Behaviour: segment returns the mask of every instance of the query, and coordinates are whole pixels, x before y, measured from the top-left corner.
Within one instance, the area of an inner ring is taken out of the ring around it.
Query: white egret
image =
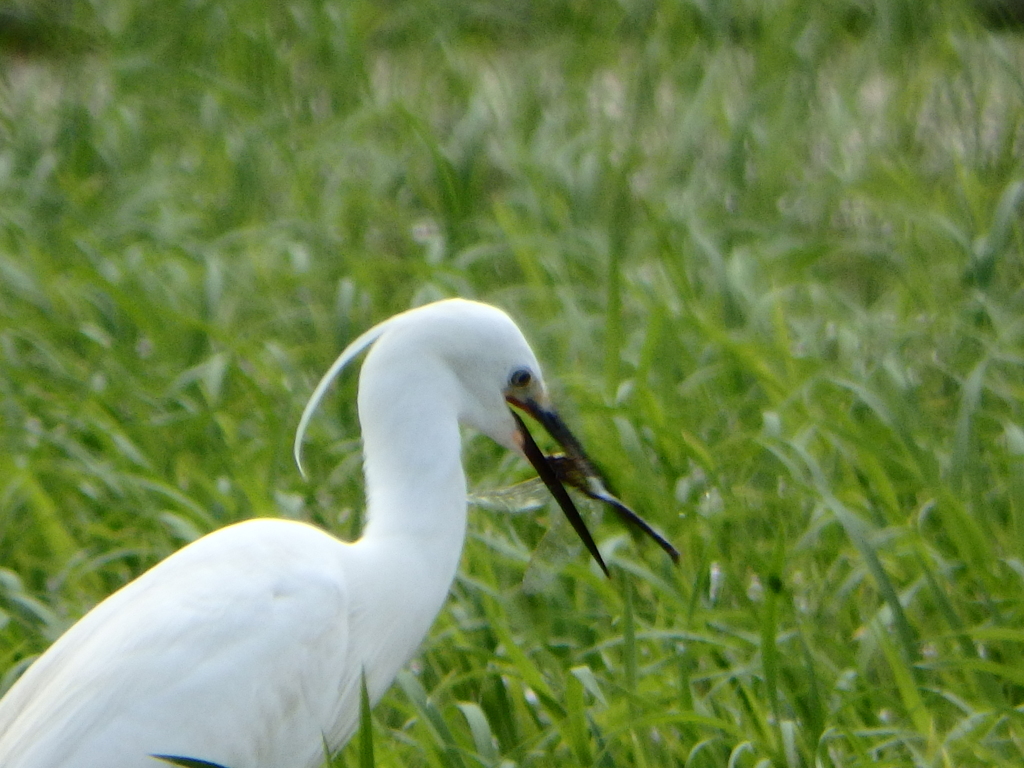
[[[601,557],[559,479],[593,493],[606,493],[580,447],[551,408],[536,358],[516,325],[501,310],[471,301],[449,300],[411,310],[385,321],[353,341],[325,375],[306,408],[296,438],[296,458],[308,420],[332,380],[353,357],[372,344],[361,370],[358,405],[363,440],[367,499],[366,524],[361,538],[349,544],[300,521],[253,519],[213,532],[180,550],[96,606],[33,663],[0,702],[0,765],[4,768],[158,768],[164,755],[232,768],[314,768],[345,743],[357,726],[361,678],[375,704],[414,652],[442,606],[456,572],[466,530],[466,484],[460,459],[460,424],[472,427],[531,460],[602,567]],[[570,472],[545,458],[508,402],[535,416],[565,448]]]

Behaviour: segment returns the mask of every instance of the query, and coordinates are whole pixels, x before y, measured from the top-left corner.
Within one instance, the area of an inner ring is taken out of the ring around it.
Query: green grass
[[[94,603],[194,537],[257,514],[307,518],[345,537],[358,533],[362,494],[351,375],[345,378],[312,431],[306,484],[290,462],[291,435],[311,386],[345,343],[374,322],[413,304],[457,294],[504,306],[532,339],[562,406],[623,499],[665,530],[684,555],[679,567],[607,518],[595,533],[615,573],[609,582],[579,553],[539,596],[520,587],[546,519],[476,512],[453,595],[416,658],[336,764],[367,765],[369,739],[377,766],[1019,766],[1024,758],[1024,85],[1024,43],[1013,34],[984,32],[966,5],[885,0],[745,2],[318,2],[107,2],[29,7],[62,45],[0,43],[0,636],[0,689]],[[529,476],[522,463],[476,437],[465,454],[475,488],[499,487]]]

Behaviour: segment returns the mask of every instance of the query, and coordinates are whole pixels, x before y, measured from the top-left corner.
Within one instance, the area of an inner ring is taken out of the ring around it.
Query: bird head
[[[459,423],[476,429],[504,446],[521,454],[532,464],[601,568],[609,572],[565,485],[570,484],[592,498],[611,504],[617,511],[673,554],[674,550],[642,520],[606,490],[603,481],[581,445],[552,406],[538,361],[520,330],[506,313],[487,304],[452,298],[410,310],[378,324],[351,343],[322,378],[306,406],[296,433],[294,452],[301,471],[301,444],[308,422],[331,382],[346,364],[368,346],[373,346],[362,369],[361,380],[387,381],[392,392],[430,386],[434,388],[433,402],[440,403],[439,391],[445,393],[444,404],[453,406]],[[554,462],[540,450],[519,414],[510,405],[537,420],[565,452]],[[387,408],[388,394],[374,391],[376,409]],[[368,388],[360,387],[360,398]]]

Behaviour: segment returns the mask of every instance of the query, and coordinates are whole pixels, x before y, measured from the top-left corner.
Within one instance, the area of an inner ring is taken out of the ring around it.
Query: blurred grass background
[[[345,343],[371,324],[413,304],[458,294],[505,307],[531,338],[568,416],[626,501],[666,531],[684,554],[679,567],[608,519],[595,533],[616,574],[609,583],[579,554],[539,596],[524,592],[521,581],[546,520],[476,511],[454,594],[416,660],[373,714],[378,766],[1019,766],[1024,758],[1024,247],[1024,50],[1008,4],[894,0],[549,0],[450,0],[51,2],[0,7],[0,548],[0,689],[95,602],[194,537],[247,516],[280,515],[314,521],[345,537],[358,534],[362,492],[351,375],[315,424],[307,454],[312,482],[302,483],[289,456],[294,425],[314,382]],[[473,486],[496,488],[529,476],[521,462],[477,438],[466,449]],[[335,763],[360,759],[351,746]]]

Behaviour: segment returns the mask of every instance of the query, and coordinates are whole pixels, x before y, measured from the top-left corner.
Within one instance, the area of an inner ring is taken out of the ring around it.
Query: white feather
[[[512,369],[531,367],[540,383],[536,360],[519,331],[502,312],[484,305],[454,299],[403,313],[363,334],[344,351],[321,381],[302,416],[296,440],[296,457],[308,421],[334,377],[361,350],[373,344],[361,371],[359,397],[368,497],[367,524],[360,540],[348,544],[304,523],[265,519],[247,521],[219,530],[185,547],[95,607],[34,663],[0,702],[0,765],[4,768],[159,768],[154,753],[206,760],[231,768],[314,768],[324,763],[324,745],[338,750],[357,727],[359,682],[364,673],[371,700],[377,702],[418,646],[444,602],[460,557],[466,522],[466,487],[460,460],[459,422],[475,427],[513,448],[515,427],[502,397]]]

